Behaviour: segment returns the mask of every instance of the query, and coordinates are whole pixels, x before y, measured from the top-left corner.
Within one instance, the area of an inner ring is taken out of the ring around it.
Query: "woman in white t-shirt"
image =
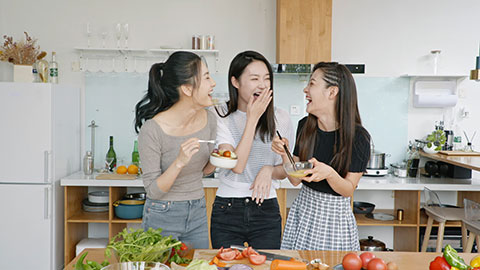
[[[283,178],[284,173],[281,156],[271,151],[271,142],[277,130],[292,142],[294,134],[293,128],[288,112],[273,106],[272,88],[273,84],[273,74],[271,66],[264,56],[257,52],[251,51],[246,51],[239,54],[232,60],[229,70],[229,92],[230,100],[225,104],[217,108],[218,117],[217,126],[217,142],[219,150],[227,150],[235,152],[238,157],[237,166],[230,170],[221,169],[219,175],[220,183],[213,206],[211,221],[211,239],[213,248],[228,247],[232,245],[242,245],[246,242],[254,248],[265,249],[279,249],[281,238],[281,218],[275,189],[278,184],[271,180]]]

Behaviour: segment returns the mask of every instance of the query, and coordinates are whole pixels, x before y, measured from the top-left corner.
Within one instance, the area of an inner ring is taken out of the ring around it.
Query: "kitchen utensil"
[[[141,200],[146,200],[146,192],[142,192],[138,193],[133,193],[125,194],[123,197],[123,199],[128,200],[126,199]]]
[[[294,162],[293,164],[289,163],[287,163],[283,164],[284,169],[288,175],[293,177],[300,178],[307,176],[309,176],[304,172],[307,170],[311,169],[313,166],[313,164],[309,162]]]
[[[215,144],[216,141],[214,140],[198,140],[199,143],[208,143]]]
[[[114,201],[113,207],[114,205],[115,214],[118,218],[125,219],[137,219],[142,217],[143,215],[144,203],[146,202],[143,200],[120,200],[115,202]]]
[[[99,127],[97,126],[94,120],[92,120],[90,125],[87,126],[91,128],[91,152],[92,158],[94,161],[95,157],[95,128]]]
[[[373,236],[368,236],[367,239],[362,239],[358,242],[360,242],[360,250],[365,251],[385,251],[386,249],[386,245],[382,241],[374,239]]]
[[[401,177],[407,177],[407,172],[406,163],[393,163],[395,164],[390,164],[392,168],[394,176]]]
[[[366,202],[354,201],[353,204],[353,213],[358,214],[367,214],[373,212],[375,205],[371,203]]]
[[[377,220],[386,221],[394,220],[394,216],[390,214],[382,213],[369,213],[365,215],[368,219],[369,218]]]
[[[127,174],[106,173],[101,173],[103,174],[98,174],[95,179],[100,180],[135,180],[137,177],[137,175]]]
[[[101,268],[101,270],[170,270],[170,267],[162,263],[156,262],[124,262],[120,263],[117,263],[109,265],[105,267]]]
[[[285,256],[283,255],[266,252],[256,250],[260,255],[264,255],[268,258],[266,259],[272,261],[277,259],[280,260],[284,260],[288,261],[292,259],[292,257]],[[231,245],[230,248],[237,249],[241,251],[242,251],[247,248],[246,247],[238,245]]]
[[[290,161],[295,172],[296,171],[298,170],[295,165],[295,162],[290,152],[286,146],[285,143],[283,146],[288,158]],[[280,134],[277,129],[277,132],[276,130],[278,137],[279,135],[280,140],[283,140],[282,136]]]
[[[93,203],[108,203],[109,201],[109,192],[107,191],[94,191],[88,193],[88,200]]]
[[[107,212],[108,210],[109,204],[107,203],[93,203],[88,200],[89,199],[84,199],[82,202],[82,209],[87,212]]]

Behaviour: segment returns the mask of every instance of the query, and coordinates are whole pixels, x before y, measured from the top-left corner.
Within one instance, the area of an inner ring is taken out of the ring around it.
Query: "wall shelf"
[[[203,58],[208,62],[214,62],[215,70],[216,74],[218,72],[219,50],[199,50],[175,48],[164,49],[162,48],[158,49],[118,48],[83,47],[82,47],[76,47],[73,49],[79,53],[79,62],[78,71],[83,72],[87,71],[94,72],[130,72],[147,73],[151,65],[156,62],[163,62],[173,53],[179,51],[183,51],[195,53]],[[144,66],[143,70],[138,67]]]

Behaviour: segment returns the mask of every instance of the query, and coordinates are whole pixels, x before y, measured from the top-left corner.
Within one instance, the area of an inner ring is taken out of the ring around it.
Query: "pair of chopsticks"
[[[293,158],[290,152],[286,146],[285,143],[283,146],[286,153],[292,165],[294,170],[297,171],[297,170],[294,159]],[[280,134],[277,129],[277,134],[281,140],[283,140],[282,136]]]

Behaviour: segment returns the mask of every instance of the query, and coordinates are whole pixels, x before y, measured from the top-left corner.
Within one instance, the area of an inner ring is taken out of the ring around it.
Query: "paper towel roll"
[[[414,97],[414,107],[451,107],[455,106],[458,100],[458,98],[456,94],[437,94],[426,93],[422,94],[415,94]]]

